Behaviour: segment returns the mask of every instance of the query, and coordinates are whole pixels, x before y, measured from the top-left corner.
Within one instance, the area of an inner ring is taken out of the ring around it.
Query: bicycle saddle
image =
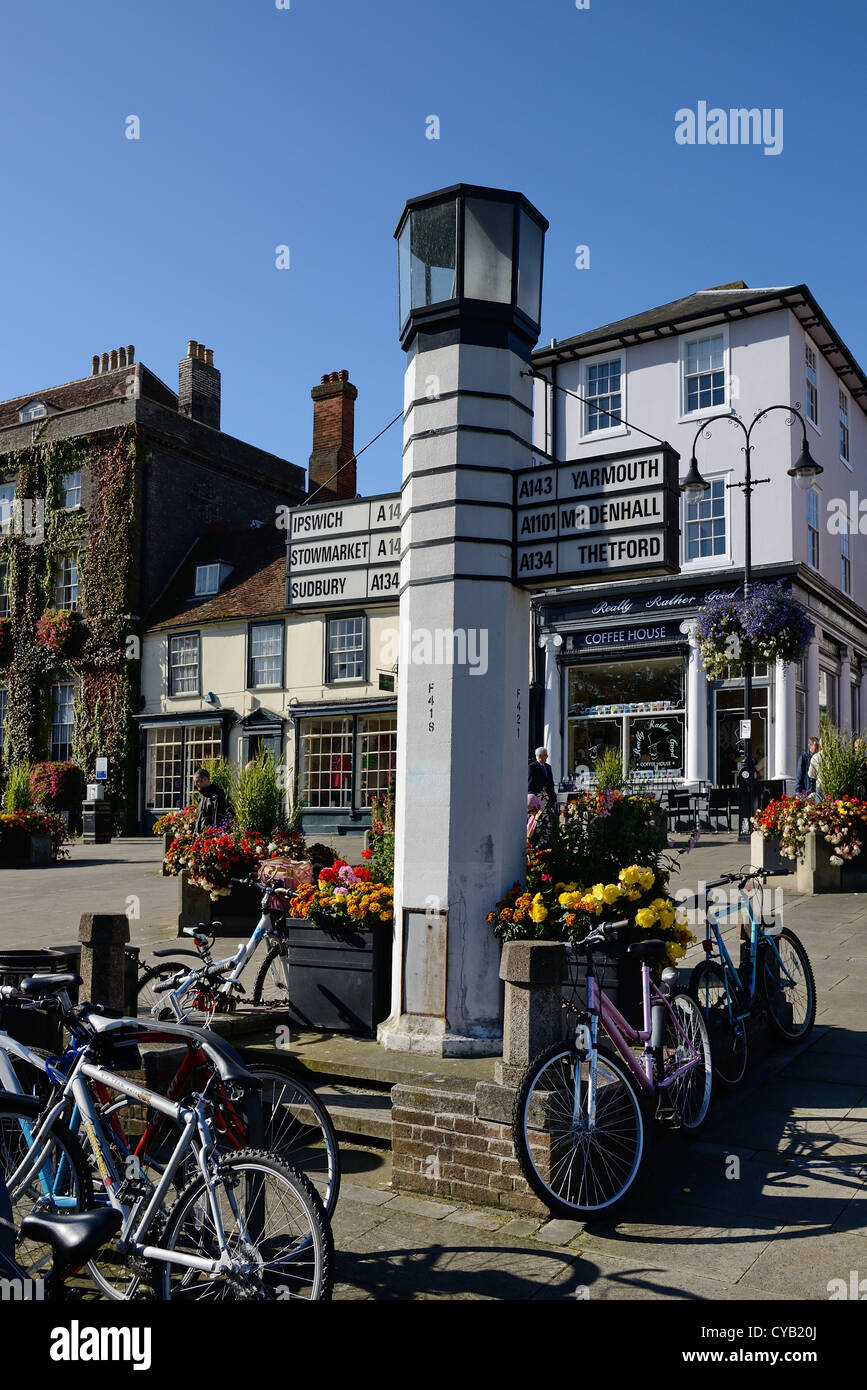
[[[63,1269],[76,1268],[86,1263],[96,1252],[122,1225],[122,1213],[111,1206],[90,1211],[72,1214],[32,1213],[24,1218],[21,1228],[22,1236],[48,1245]]]
[[[65,974],[36,974],[23,978],[19,984],[19,988],[22,993],[32,996],[56,994],[69,988],[83,984],[80,975],[69,973]]]
[[[650,961],[667,953],[667,943],[661,940],[653,939],[629,944],[627,948],[628,954]]]

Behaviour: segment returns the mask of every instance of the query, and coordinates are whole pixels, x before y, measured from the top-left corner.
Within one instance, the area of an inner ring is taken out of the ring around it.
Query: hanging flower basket
[[[708,600],[699,618],[698,644],[707,673],[712,678],[720,678],[728,665],[741,660],[744,644],[751,644],[753,659],[771,662],[793,663],[801,657],[815,630],[803,606],[779,585],[755,585],[748,599],[720,596]]]

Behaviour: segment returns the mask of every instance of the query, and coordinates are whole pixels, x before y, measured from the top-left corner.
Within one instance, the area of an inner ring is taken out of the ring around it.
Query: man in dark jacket
[[[808,771],[811,759],[819,751],[819,739],[812,736],[808,741],[808,750],[800,755],[797,766],[796,794],[804,794],[812,791],[808,775]]]
[[[208,772],[199,768],[194,777],[194,786],[199,793],[199,801],[194,828],[196,835],[207,828],[218,826],[226,816],[228,808],[227,799],[222,789],[211,781]]]
[[[556,806],[556,794],[553,774],[548,762],[548,752],[543,746],[536,750],[536,760],[529,765],[528,782],[528,793],[541,797],[547,797],[548,803],[552,806]]]

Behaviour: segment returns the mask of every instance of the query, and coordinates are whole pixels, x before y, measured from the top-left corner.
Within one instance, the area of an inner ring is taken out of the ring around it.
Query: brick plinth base
[[[511,1115],[515,1092],[511,1087],[492,1084],[450,1081],[423,1086],[397,1085],[392,1089],[393,1153],[393,1185],[396,1190],[412,1191],[545,1216],[546,1209],[531,1192],[521,1174],[512,1142]]]

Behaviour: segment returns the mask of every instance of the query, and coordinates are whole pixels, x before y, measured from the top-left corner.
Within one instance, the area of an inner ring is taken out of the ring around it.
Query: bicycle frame
[[[272,913],[267,906],[267,902],[274,890],[269,889],[267,894],[263,895],[262,913],[259,922],[247,942],[240,945],[234,956],[228,957],[213,963],[219,967],[233,967],[215,985],[215,992],[230,987],[239,981],[244,969],[255,953],[263,939],[274,932],[271,920]],[[178,1019],[183,1019],[182,999],[196,984],[200,969],[192,969],[174,990],[165,992],[165,998]],[[155,1014],[165,1005],[158,1001],[150,1011]]]
[[[110,1204],[122,1214],[122,1225],[116,1248],[147,1258],[196,1270],[214,1277],[234,1269],[207,1161],[215,1148],[203,1098],[197,1095],[192,1106],[181,1106],[152,1091],[80,1056],[57,1101],[36,1125],[29,1152],[7,1180],[11,1194],[34,1178],[43,1161],[44,1149],[56,1120],[69,1112],[71,1100],[77,1108]],[[84,1078],[154,1109],[181,1125],[181,1134],[158,1184],[138,1219],[143,1198],[127,1206],[117,1194],[121,1183],[99,1114]],[[146,1234],[185,1155],[192,1148],[204,1182],[220,1256],[216,1261],[145,1244]],[[232,1196],[234,1215],[241,1219]]]
[[[791,986],[795,983],[785,966],[772,936],[768,935],[755,912],[752,895],[739,888],[739,900],[734,904],[727,906],[721,903],[708,904],[708,894],[713,888],[721,886],[726,880],[706,886],[704,896],[706,929],[704,947],[709,958],[712,950],[710,943],[714,940],[722,964],[730,1023],[740,1023],[750,1016],[750,1004],[757,995],[758,950],[759,938],[772,950],[784,978]],[[739,914],[745,904],[750,926],[750,951],[748,981],[741,979],[740,966],[736,967],[722,937],[720,919],[726,920]],[[746,1009],[736,1012],[729,983],[730,975],[749,996],[749,1003]]]
[[[649,967],[646,962],[642,964],[642,989],[644,1029],[634,1029],[612,1003],[599,985],[595,975],[588,972],[587,983],[587,1004],[594,1024],[600,1019],[608,1037],[646,1095],[651,1096],[667,1088],[700,1060],[700,1056],[683,1030],[667,998],[651,979]],[[652,1005],[660,1003],[664,1006],[680,1038],[689,1050],[689,1059],[668,1076],[660,1080],[656,1079],[654,1051],[650,1044],[653,1030]],[[643,1064],[634,1057],[630,1047],[644,1043]],[[591,1113],[595,1119],[595,1075],[592,1080],[594,1093],[591,1097]],[[595,1055],[596,1037],[594,1028],[592,1041]]]

